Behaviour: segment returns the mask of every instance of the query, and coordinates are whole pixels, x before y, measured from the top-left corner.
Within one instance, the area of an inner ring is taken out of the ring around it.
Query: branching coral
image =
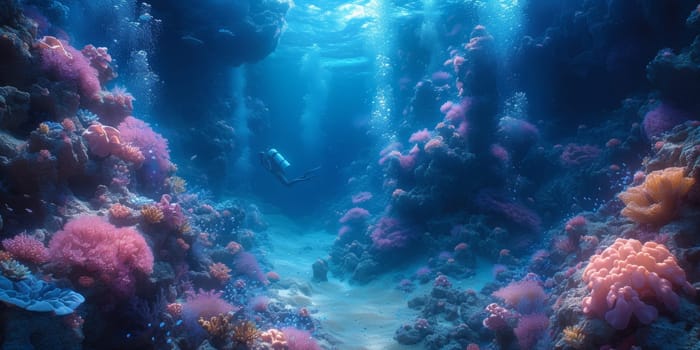
[[[287,344],[285,336],[283,332],[279,330],[273,328],[261,333],[259,338],[270,348],[274,350],[282,350],[287,349]]]
[[[586,342],[586,335],[585,331],[583,327],[579,325],[569,326],[563,329],[563,342],[568,346],[574,349],[582,349]]]
[[[251,345],[260,335],[255,323],[251,321],[242,321],[235,324],[232,329],[233,333],[232,337],[234,342],[238,344]]]
[[[646,179],[641,185],[629,188],[624,192],[621,193],[617,196],[624,202],[626,206],[620,213],[636,222],[644,224],[662,225],[667,223],[677,216],[681,198],[686,195],[695,182],[693,178],[684,177],[684,168],[680,167],[671,167],[662,170],[654,171],[647,175]]]
[[[230,273],[231,269],[226,266],[225,264],[221,263],[214,263],[209,266],[209,270],[210,276],[217,280],[223,284],[229,281],[231,277]]]
[[[232,323],[232,314],[228,313],[224,313],[211,317],[208,320],[202,317],[198,318],[198,323],[206,330],[216,344],[222,344],[229,340],[233,341],[236,344],[250,346],[260,337],[260,333],[255,323],[251,321],[240,321],[236,323]]]
[[[161,222],[164,218],[164,213],[160,208],[155,205],[146,205],[141,208],[141,216],[147,223],[152,224],[156,224]]]
[[[232,330],[233,326],[230,321],[232,317],[231,314],[219,314],[219,315],[211,317],[207,320],[202,317],[199,318],[198,323],[206,330],[209,335],[217,341],[223,341]]]

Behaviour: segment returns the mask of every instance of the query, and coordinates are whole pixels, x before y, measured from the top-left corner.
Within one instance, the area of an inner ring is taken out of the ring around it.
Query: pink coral
[[[373,243],[373,248],[382,251],[389,251],[395,249],[401,249],[407,247],[414,238],[412,232],[402,225],[398,219],[387,217],[382,217],[375,226],[371,234],[371,238]]]
[[[411,143],[424,143],[431,139],[432,135],[431,136],[431,132],[424,128],[424,129],[415,132],[410,136],[409,141]]]
[[[160,202],[156,206],[160,209],[163,214],[163,222],[171,229],[181,229],[186,223],[187,225],[187,220],[185,216],[181,206],[177,203],[172,203],[172,197],[167,194],[162,194]]]
[[[357,204],[365,202],[371,200],[373,196],[370,192],[363,191],[352,196],[351,200],[353,204]]]
[[[513,330],[521,350],[526,350],[534,348],[534,347],[541,336],[547,328],[549,324],[549,320],[545,314],[541,314],[524,315],[518,322],[517,326]]]
[[[153,181],[156,187],[163,184],[163,182],[173,168],[171,161],[167,140],[157,133],[145,122],[129,115],[119,124],[118,129],[121,134],[121,138],[122,142],[132,144],[140,149],[146,159],[141,169],[146,172],[146,176]]]
[[[236,275],[245,275],[254,280],[266,284],[268,283],[267,279],[264,274],[258,262],[256,257],[252,254],[247,252],[239,252],[234,259],[234,270]]]
[[[321,349],[317,342],[311,335],[308,331],[302,330],[295,328],[287,327],[289,328],[283,328],[282,331],[284,335],[287,342],[287,346],[288,350],[319,350]]]
[[[484,309],[490,314],[482,322],[483,326],[493,331],[499,331],[504,330],[509,328],[509,320],[513,319],[518,316],[517,313],[512,312],[501,306],[495,303],[491,303]]]
[[[538,310],[543,306],[546,295],[543,289],[537,281],[531,280],[522,280],[524,281],[513,282],[506,286],[494,292],[493,296],[503,299],[507,305],[514,308],[520,313],[527,314],[532,313]]]
[[[98,72],[99,81],[103,84],[115,78],[117,75],[113,70],[111,66],[112,58],[109,54],[107,47],[96,47],[90,44],[84,47],[80,52],[90,61],[90,65]]]
[[[670,130],[675,126],[684,122],[692,117],[692,114],[676,108],[668,103],[661,102],[645,114],[642,125],[645,136],[650,140],[657,138],[662,134]]]
[[[348,224],[352,225],[355,224],[361,224],[365,222],[369,218],[370,214],[367,210],[359,207],[353,207],[345,212],[345,214],[339,219],[339,223]]]
[[[567,167],[576,167],[590,163],[601,155],[602,151],[597,146],[591,145],[582,145],[570,143],[565,146],[561,155],[560,156],[560,160],[561,164]]]
[[[461,136],[465,136],[467,132],[468,128],[468,124],[466,118],[466,114],[469,109],[471,105],[471,100],[467,98],[463,98],[459,103],[453,103],[448,101],[440,107],[441,112],[445,114],[444,121],[447,123],[456,127],[456,132]]]
[[[131,115],[133,111],[133,105],[134,97],[123,88],[117,87],[109,91],[102,91],[98,94],[98,98],[91,104],[90,109],[92,112],[99,116],[100,121],[106,124],[113,125],[117,125],[123,121],[127,117]]]
[[[679,306],[679,296],[673,291],[674,287],[683,289],[688,295],[695,295],[695,290],[686,279],[685,273],[678,265],[674,257],[663,244],[652,242],[642,244],[639,240],[619,238],[600,254],[592,256],[582,276],[590,291],[590,295],[583,299],[583,311],[587,315],[606,319],[615,329],[623,329],[627,327],[633,314],[642,324],[649,324],[657,317],[656,307],[646,303],[654,300],[669,310],[676,310]]]
[[[134,229],[130,227],[118,228],[96,216],[80,216],[69,221],[61,231],[56,232],[49,244],[49,253],[50,259],[60,270],[70,271],[72,276],[89,275],[103,282],[119,295],[126,296],[133,292],[136,279],[139,274],[150,274],[153,270],[154,257],[144,238]]]
[[[87,142],[91,153],[99,157],[105,157],[119,152],[121,147],[122,147],[120,139],[120,132],[116,129],[112,127],[104,125],[98,122],[94,122],[83,132],[82,136]]]
[[[79,51],[68,44],[68,42],[49,36],[45,36],[36,43],[41,59],[41,65],[42,69],[53,75],[54,79],[73,82],[77,87],[81,95],[90,101],[96,98],[101,89],[98,73],[91,65],[90,61]]]
[[[236,311],[237,308],[221,298],[221,293],[212,291],[204,291],[200,289],[198,293],[192,293],[187,296],[186,302],[182,304],[182,316],[185,321],[195,323],[200,318],[209,319],[218,315]]]
[[[43,243],[34,237],[25,234],[21,234],[11,238],[2,240],[2,245],[12,256],[18,260],[35,264],[41,264],[48,261],[49,255],[47,248],[45,247]]]

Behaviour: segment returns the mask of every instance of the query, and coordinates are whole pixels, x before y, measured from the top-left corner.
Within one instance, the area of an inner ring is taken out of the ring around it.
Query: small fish
[[[189,35],[184,35],[186,36],[181,37],[181,40],[194,44],[199,45],[203,45],[204,43],[205,42],[193,36]]]
[[[26,198],[31,198],[31,195],[27,194],[23,194],[23,197]]]
[[[195,155],[191,156],[190,159],[191,161],[195,160],[198,156],[196,153]]]
[[[223,28],[222,28],[218,30],[218,33],[229,35],[229,36],[234,37],[236,36],[231,30]]]
[[[30,213],[30,214],[34,212],[30,209],[28,208],[23,209],[28,213]]]

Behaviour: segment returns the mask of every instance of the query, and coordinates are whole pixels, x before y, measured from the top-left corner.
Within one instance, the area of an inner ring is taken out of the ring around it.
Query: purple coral
[[[382,217],[376,225],[371,234],[372,243],[374,248],[380,251],[387,251],[395,249],[399,249],[407,247],[414,237],[411,231],[402,225],[398,219],[389,217]]]
[[[675,126],[691,118],[690,114],[674,107],[667,103],[661,102],[645,114],[642,124],[644,132],[647,138],[651,140],[670,130]]]
[[[138,147],[146,158],[144,164],[140,170],[145,173],[145,177],[153,183],[149,184],[159,187],[172,170],[173,166],[170,160],[170,152],[168,146],[167,140],[153,130],[148,123],[136,118],[129,116],[124,119],[118,126],[122,143],[129,143]]]
[[[367,210],[359,207],[353,207],[345,212],[345,214],[339,219],[339,223],[346,224],[350,225],[361,224],[365,222],[367,218],[369,218],[370,214]]]
[[[54,79],[73,82],[78,88],[80,94],[90,100],[97,99],[101,88],[98,71],[91,66],[91,62],[84,56],[82,52],[72,47],[68,42],[49,36],[45,36],[37,42],[37,47],[40,53],[42,69],[52,75]]]

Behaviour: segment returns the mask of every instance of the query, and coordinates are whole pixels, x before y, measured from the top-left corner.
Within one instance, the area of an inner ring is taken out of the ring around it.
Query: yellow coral
[[[48,124],[46,123],[40,123],[37,129],[41,134],[48,134],[50,130],[50,128]]]
[[[249,346],[261,335],[257,328],[255,323],[251,321],[241,321],[233,326],[233,341],[238,344],[241,344]]]
[[[566,327],[563,331],[563,341],[570,347],[576,349],[580,349],[584,346],[586,339],[586,335],[585,335],[583,327],[579,325],[571,326]]]
[[[652,172],[646,176],[645,181],[640,185],[628,188],[625,192],[620,193],[618,197],[625,203],[626,207],[622,210],[621,214],[638,223],[646,224],[663,225],[674,219],[678,212],[679,203],[681,198],[686,195],[689,190],[695,183],[695,179],[684,176],[684,168],[680,167],[671,167],[665,169]]]
[[[142,217],[147,223],[152,224],[156,224],[160,222],[164,219],[164,214],[161,209],[154,205],[146,205],[142,207],[141,212]]]
[[[180,194],[185,192],[186,190],[186,180],[180,177],[176,176],[170,176],[172,177],[168,178],[168,183],[170,186],[172,193],[176,194]]]
[[[232,317],[230,314],[220,314],[217,316],[212,317],[208,320],[201,317],[199,318],[198,322],[207,332],[212,338],[218,341],[224,340],[233,328],[233,326],[230,322]]]

